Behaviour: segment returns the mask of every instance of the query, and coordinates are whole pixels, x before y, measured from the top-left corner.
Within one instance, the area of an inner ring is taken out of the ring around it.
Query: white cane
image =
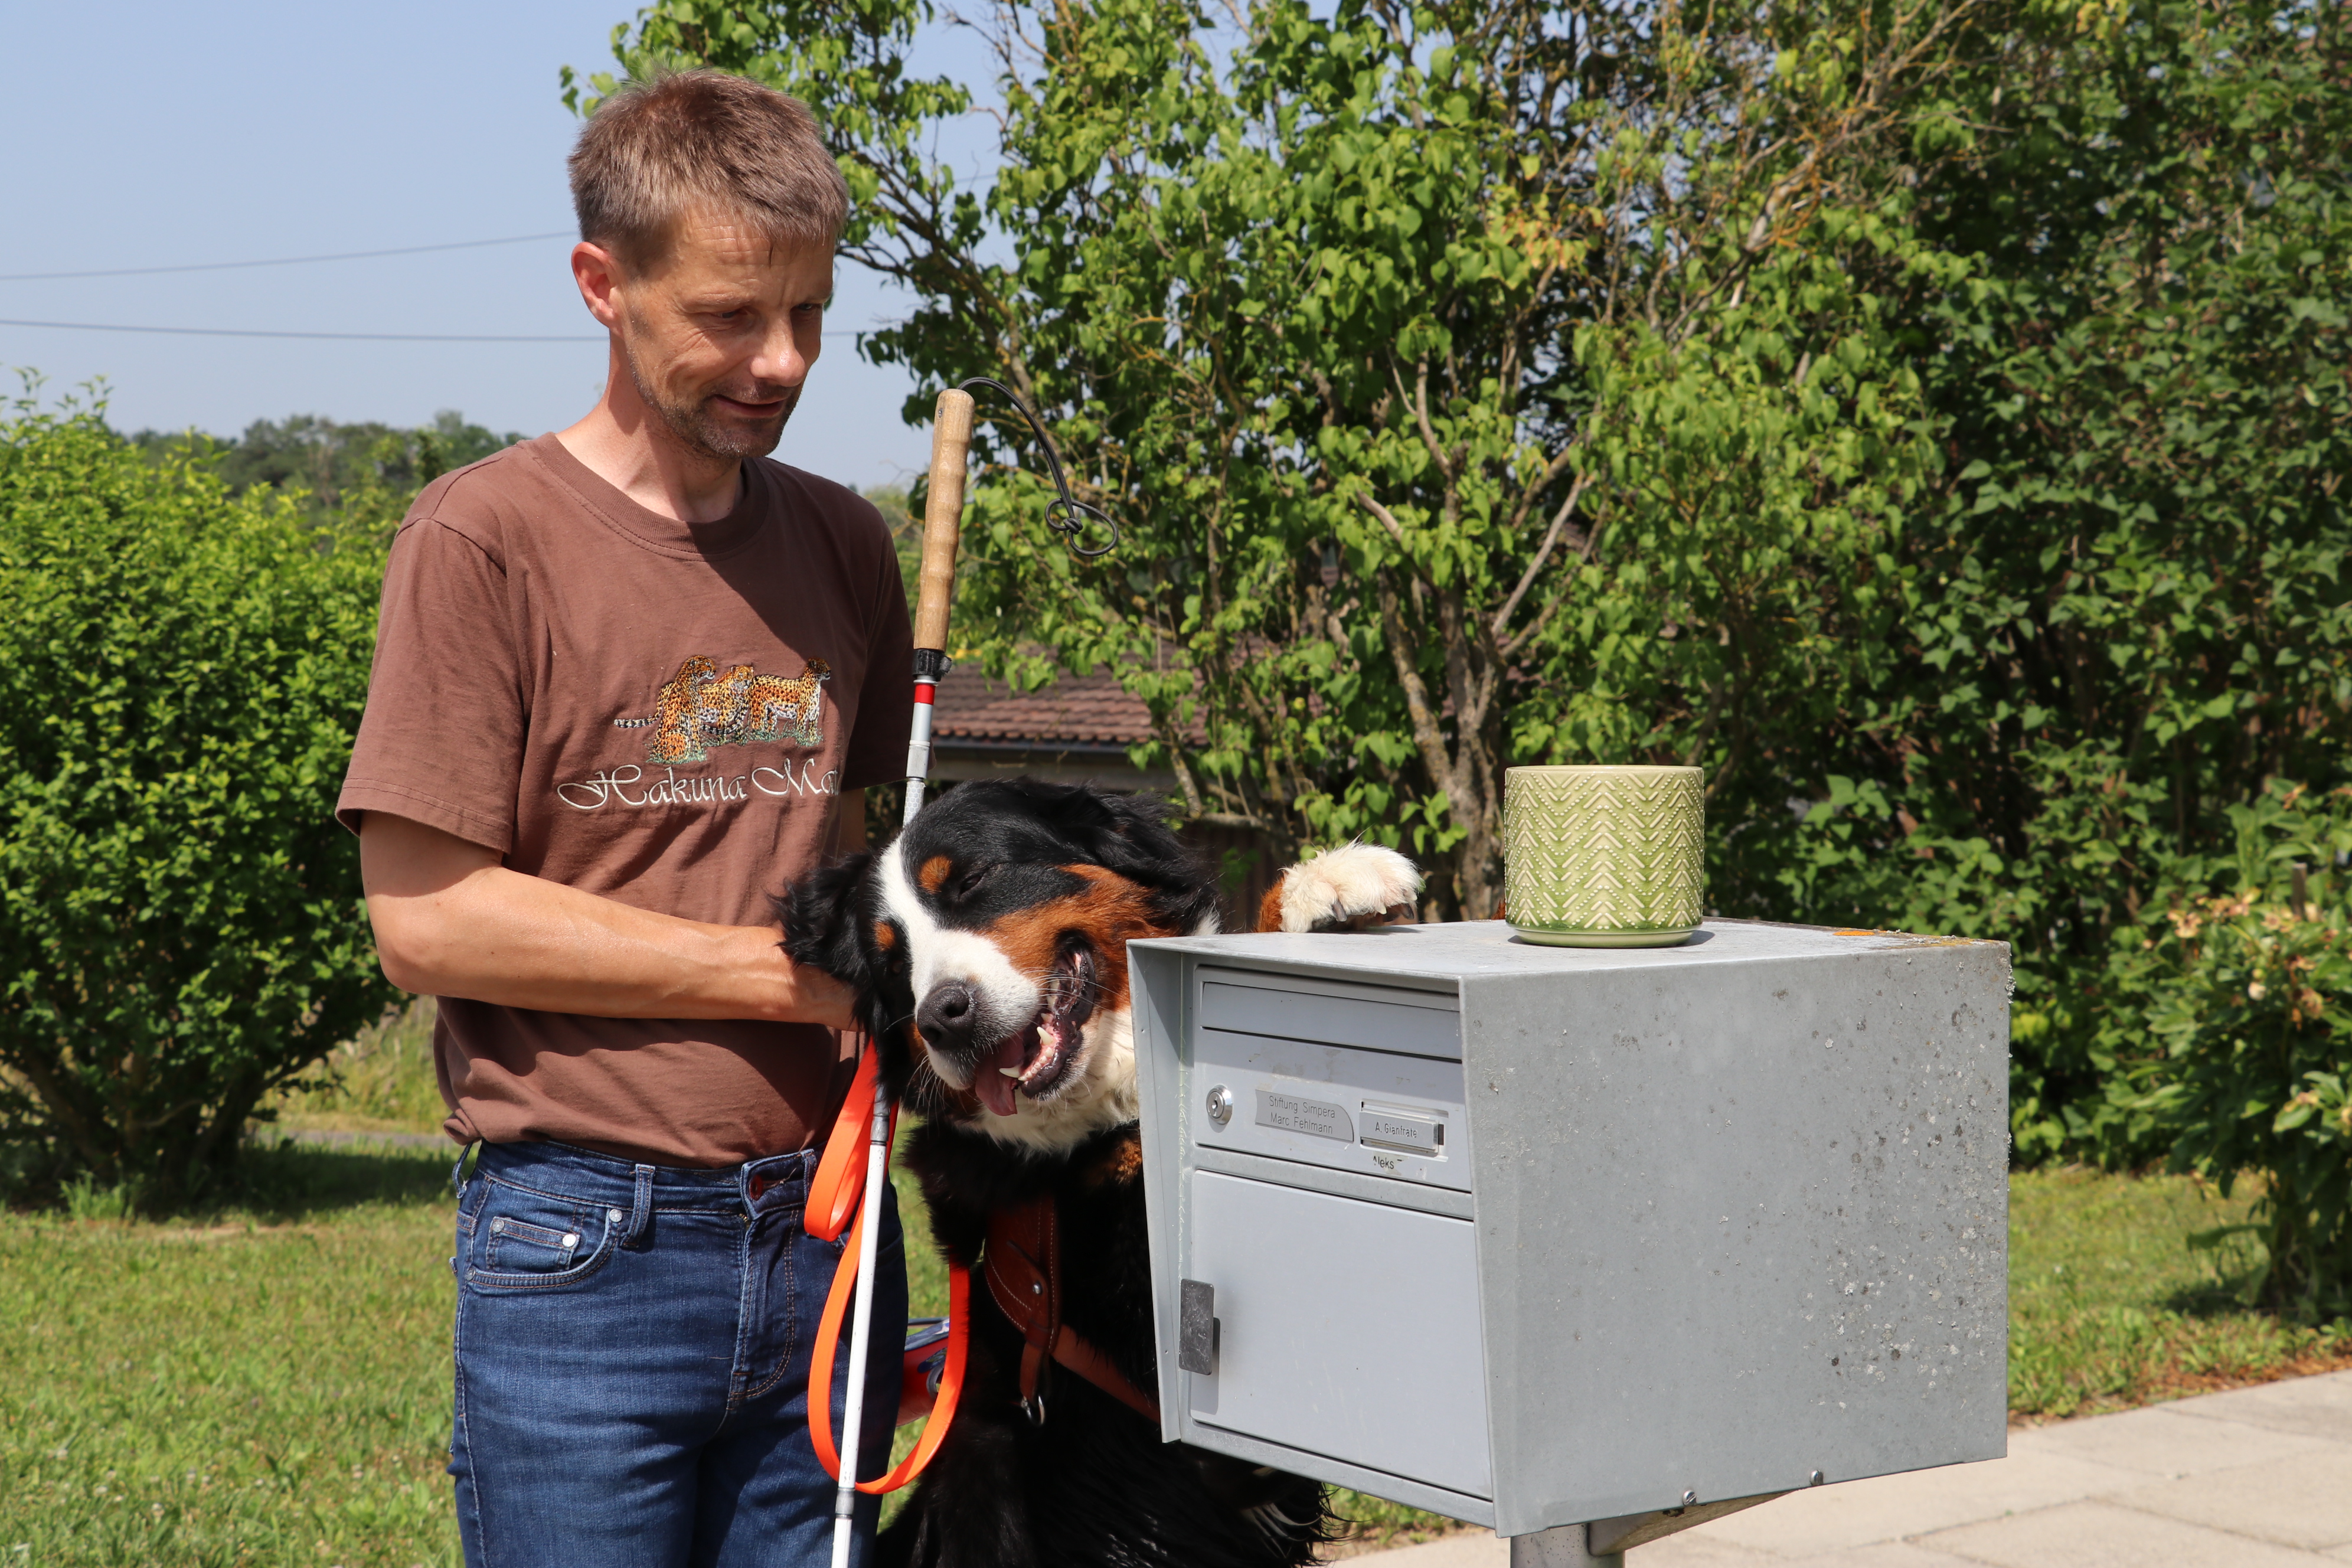
[[[914,625],[914,700],[903,821],[910,821],[921,807],[929,766],[932,710],[938,684],[949,663],[945,648],[973,416],[973,398],[962,390],[948,389],[938,396],[926,511],[918,609]],[[872,1330],[871,1317],[881,1195],[886,1172],[892,1105],[888,1089],[877,1083],[869,1126],[866,1172],[861,1199],[858,1258],[837,1494],[832,1568],[850,1568],[858,1463]],[[811,1412],[813,1419],[828,1419],[827,1413]]]

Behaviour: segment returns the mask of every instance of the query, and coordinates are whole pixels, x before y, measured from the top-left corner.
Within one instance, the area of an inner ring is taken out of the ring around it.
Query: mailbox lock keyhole
[[[1231,1121],[1234,1102],[1233,1093],[1227,1086],[1220,1084],[1209,1089],[1206,1098],[1207,1113],[1212,1122],[1221,1129]]]

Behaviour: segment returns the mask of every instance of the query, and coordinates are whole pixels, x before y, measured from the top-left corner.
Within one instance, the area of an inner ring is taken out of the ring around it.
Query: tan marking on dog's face
[[[1085,933],[1097,946],[1096,1011],[1121,1011],[1129,1005],[1129,981],[1124,944],[1133,939],[1174,933],[1152,921],[1148,890],[1125,878],[1097,865],[1072,864],[1059,868],[1088,884],[1084,890],[1004,916],[982,929],[1017,972],[1042,981],[1052,968],[1062,933],[1074,930]]]
[[[943,855],[932,857],[924,862],[918,872],[918,882],[923,891],[929,894],[936,894],[944,883],[952,869],[950,858]]]
[[[1090,1187],[1129,1184],[1141,1174],[1143,1163],[1139,1135],[1131,1134],[1116,1142],[1097,1163],[1085,1173],[1083,1180]]]
[[[873,940],[877,948],[886,952],[894,951],[898,942],[897,928],[888,921],[877,921],[873,930]]]

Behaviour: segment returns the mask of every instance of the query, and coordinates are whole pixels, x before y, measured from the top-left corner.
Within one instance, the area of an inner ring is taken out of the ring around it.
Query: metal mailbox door
[[[1473,1224],[1464,1220],[1197,1170],[1190,1177],[1190,1277],[1213,1287],[1219,1326],[1217,1373],[1189,1377],[1191,1415],[1201,1423],[1486,1500],[1492,1489]]]

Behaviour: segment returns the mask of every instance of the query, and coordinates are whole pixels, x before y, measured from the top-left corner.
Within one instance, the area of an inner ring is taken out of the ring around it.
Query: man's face
[[[820,346],[824,307],[834,288],[831,248],[782,247],[740,218],[695,214],[683,220],[666,254],[637,270],[616,267],[609,298],[629,373],[641,399],[683,446],[710,459],[737,459],[765,455],[775,447]]]

